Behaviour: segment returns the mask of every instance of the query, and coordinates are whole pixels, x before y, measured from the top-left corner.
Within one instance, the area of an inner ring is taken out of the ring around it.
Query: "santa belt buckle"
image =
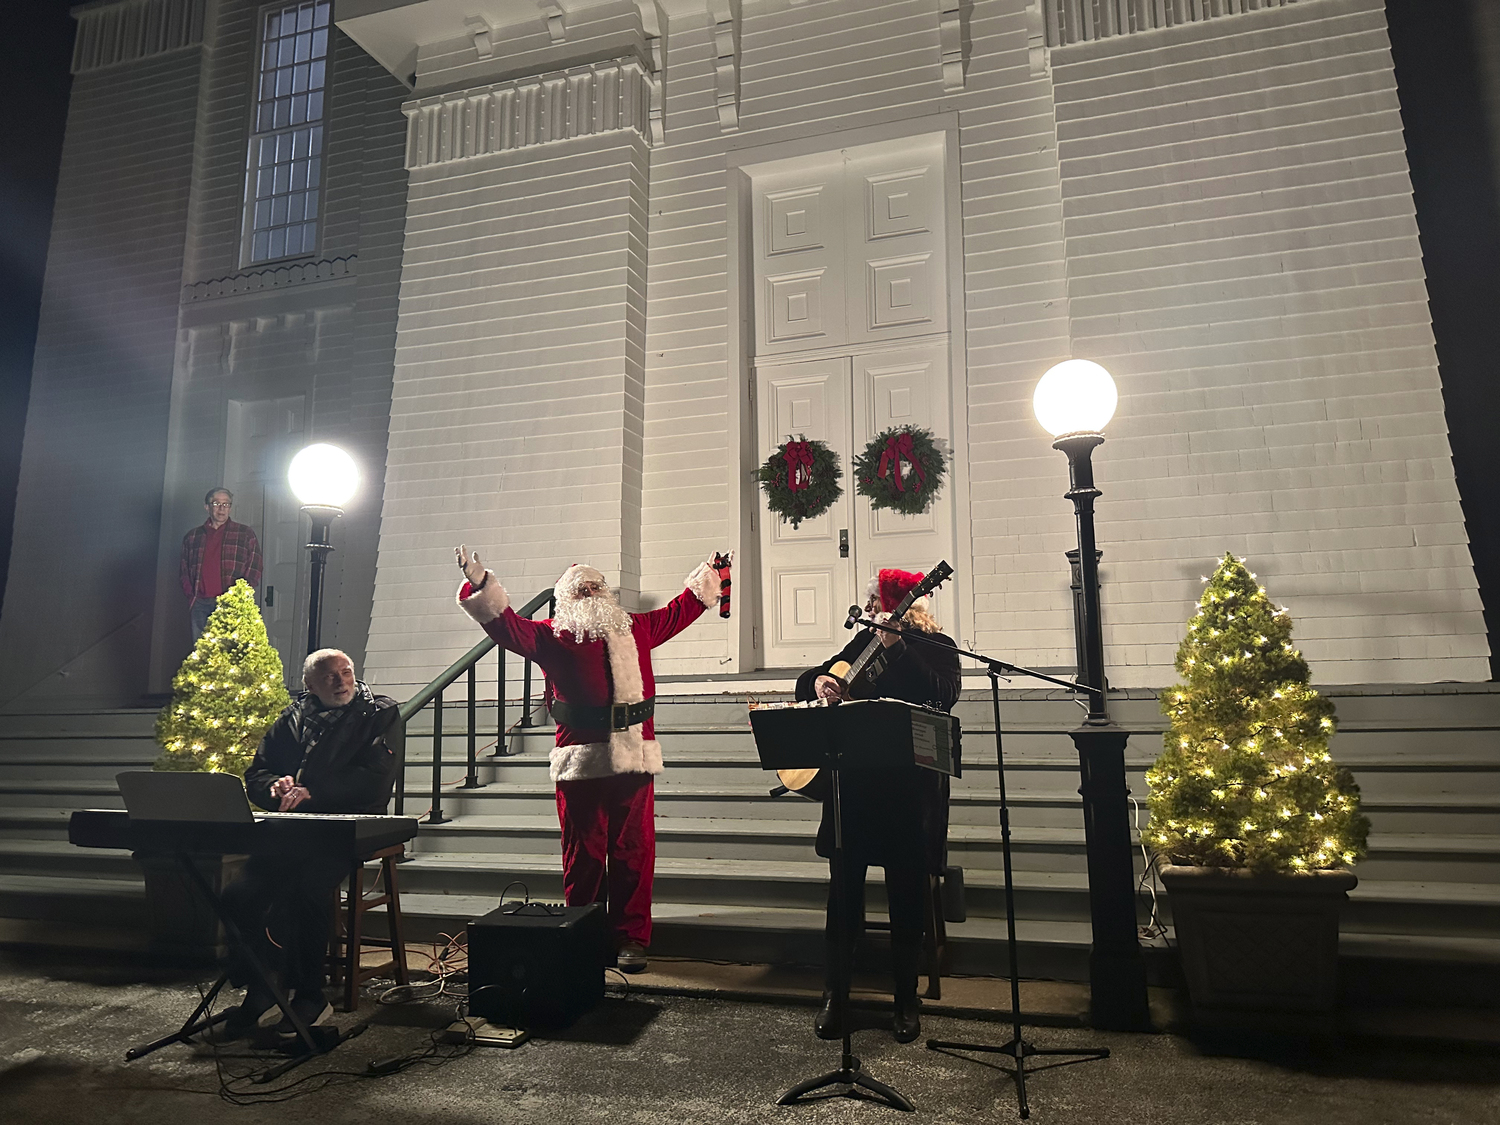
[[[627,703],[613,703],[610,707],[610,726],[612,731],[624,731],[629,729],[631,705]]]

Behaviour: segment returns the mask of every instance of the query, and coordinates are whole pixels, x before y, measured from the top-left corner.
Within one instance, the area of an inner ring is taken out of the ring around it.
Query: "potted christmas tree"
[[[251,762],[263,733],[289,703],[280,656],[270,642],[250,586],[241,579],[221,596],[200,638],[173,678],[173,698],[159,713],[155,734],[163,752],[154,765],[156,769],[234,773],[241,778]],[[135,857],[144,870],[153,931],[153,946],[159,953],[196,960],[213,959],[222,952],[218,921],[187,885],[174,858],[165,854],[137,853]],[[217,890],[233,878],[244,857],[205,855],[195,858],[202,875]]]
[[[1311,687],[1308,665],[1292,642],[1292,618],[1274,605],[1242,561],[1227,553],[1208,582],[1175,660],[1183,682],[1165,692],[1161,706],[1170,721],[1163,752],[1147,774],[1151,815],[1146,843],[1171,861],[1163,869],[1195,1022],[1255,1029],[1285,1027],[1291,1014],[1302,1031],[1329,1024],[1336,996],[1339,911],[1357,880],[1348,867],[1364,856],[1368,827],[1351,774],[1334,763],[1327,746],[1336,729],[1334,706]]]

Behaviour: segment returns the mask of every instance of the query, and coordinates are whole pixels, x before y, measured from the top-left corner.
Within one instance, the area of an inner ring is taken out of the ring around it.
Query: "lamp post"
[[[307,650],[309,654],[321,647],[320,640],[321,603],[327,555],[334,549],[328,537],[332,521],[343,514],[343,507],[356,491],[359,481],[358,469],[350,454],[337,447],[323,442],[304,447],[292,460],[288,472],[289,484],[311,520],[311,539],[306,545],[311,553],[309,612]]]
[[[1112,378],[1102,366],[1076,358],[1054,365],[1039,381],[1032,400],[1036,417],[1069,459],[1070,487],[1065,496],[1073,501],[1076,518],[1081,591],[1075,601],[1075,631],[1081,643],[1079,680],[1089,691],[1089,713],[1081,726],[1070,733],[1079,754],[1093,942],[1090,954],[1091,1022],[1097,1029],[1144,1030],[1150,1027],[1144,960],[1138,938],[1124,749],[1129,734],[1110,721],[1106,696],[1093,501],[1100,494],[1093,481],[1092,451],[1104,442],[1103,430],[1112,417],[1119,398]]]

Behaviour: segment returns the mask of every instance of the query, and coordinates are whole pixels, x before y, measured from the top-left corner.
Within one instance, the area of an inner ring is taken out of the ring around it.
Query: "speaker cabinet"
[[[598,1003],[603,994],[605,967],[609,963],[610,943],[604,908],[598,903],[577,907],[533,903],[506,905],[468,924],[469,1012],[497,1023],[534,1029],[564,1028]]]

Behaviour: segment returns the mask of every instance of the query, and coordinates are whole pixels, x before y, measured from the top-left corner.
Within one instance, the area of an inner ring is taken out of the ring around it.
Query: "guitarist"
[[[884,867],[890,912],[895,1011],[892,1033],[898,1042],[912,1042],[920,1033],[917,981],[930,873],[941,873],[946,857],[949,781],[944,775],[912,765],[891,769],[855,769],[841,773],[840,788],[843,827],[845,886],[842,901],[849,905],[846,932],[856,944],[864,924],[864,889],[869,865]],[[842,652],[799,676],[796,699],[892,698],[951,711],[961,691],[958,655],[924,643],[907,643],[898,635],[876,630],[882,650],[865,671],[877,673],[872,681],[865,674],[849,685],[829,673],[836,662],[854,663],[871,642],[868,630],[855,638]],[[833,997],[841,982],[834,979],[836,965],[853,961],[835,957],[838,897],[831,879],[825,930],[828,952],[824,1001],[815,1021],[816,1035],[827,1040],[841,1037]],[[870,584],[867,612],[889,616],[924,575],[884,568]],[[927,597],[917,599],[898,623],[904,631],[927,633],[950,648],[955,647],[930,614]],[[833,853],[832,806],[826,793],[816,847],[817,854],[830,859]]]

